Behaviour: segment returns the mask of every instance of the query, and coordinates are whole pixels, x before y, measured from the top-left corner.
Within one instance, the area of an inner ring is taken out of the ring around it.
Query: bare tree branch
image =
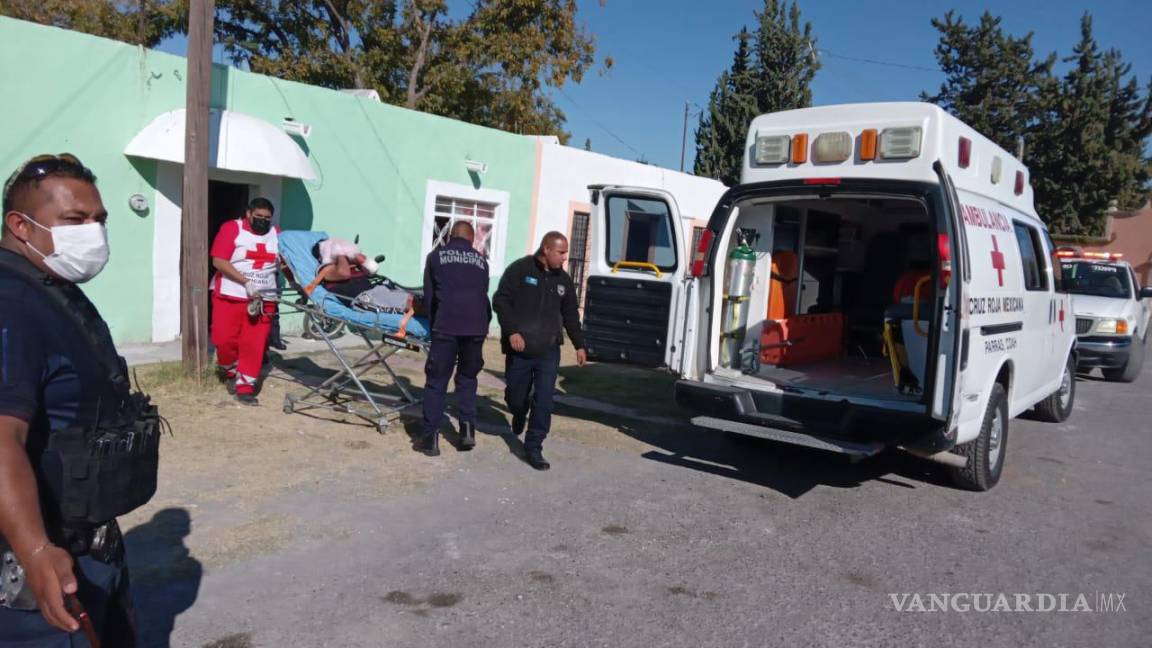
[[[425,64],[435,17],[435,13],[426,16],[421,12],[417,12],[417,18],[420,22],[421,40],[412,66],[410,70],[407,88],[407,96],[405,106],[414,110],[427,93],[429,88],[418,89],[419,83],[419,76]]]

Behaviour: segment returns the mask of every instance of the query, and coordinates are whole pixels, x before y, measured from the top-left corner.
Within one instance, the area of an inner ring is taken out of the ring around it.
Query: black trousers
[[[550,430],[551,418],[554,402],[555,385],[560,361],[560,347],[556,346],[536,357],[531,357],[514,352],[507,354],[505,377],[506,384],[505,397],[506,404],[513,416],[527,417],[527,427],[524,443],[525,451],[539,451]]]
[[[477,378],[484,365],[483,352],[485,336],[453,336],[433,333],[425,368],[426,380],[423,404],[423,433],[425,437],[435,436],[444,419],[447,385],[455,373],[455,396],[460,422],[475,424],[477,415],[476,396],[478,382]]]
[[[104,647],[130,648],[136,645],[135,623],[129,588],[128,571],[122,560],[112,564],[105,564],[87,556],[76,558],[78,587],[77,597],[89,615]],[[0,647],[15,646],[22,648],[88,648],[89,644],[82,631],[69,634],[48,624],[39,610],[24,611],[0,607]]]

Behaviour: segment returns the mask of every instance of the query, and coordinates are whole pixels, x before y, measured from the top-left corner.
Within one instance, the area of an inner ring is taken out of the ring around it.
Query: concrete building
[[[424,256],[459,218],[474,222],[493,268],[493,289],[507,263],[535,248],[538,236],[551,229],[579,234],[582,215],[589,214],[587,184],[601,183],[641,185],[670,190],[686,218],[705,220],[725,187],[710,180],[561,146],[556,141],[512,134],[380,103],[367,93],[352,94],[281,80],[216,64],[213,69],[208,236],[225,221],[241,216],[248,199],[262,195],[275,203],[281,228],[321,230],[350,238],[358,234],[366,252],[387,255],[383,271],[403,284],[419,283]],[[0,17],[0,84],[7,100],[0,104],[0,176],[34,154],[71,152],[94,170],[107,208],[112,259],[105,271],[86,287],[119,342],[165,342],[179,335],[179,262],[186,60],[180,57],[92,36]],[[287,318],[288,330],[300,323]]]

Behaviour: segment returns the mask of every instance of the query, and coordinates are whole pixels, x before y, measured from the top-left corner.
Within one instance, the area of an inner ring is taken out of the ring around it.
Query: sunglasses
[[[58,155],[45,154],[36,156],[26,161],[10,178],[4,186],[3,194],[6,199],[12,187],[21,182],[38,179],[49,176],[63,169],[72,170],[88,181],[94,182],[95,176],[77,157],[69,153],[62,153]]]

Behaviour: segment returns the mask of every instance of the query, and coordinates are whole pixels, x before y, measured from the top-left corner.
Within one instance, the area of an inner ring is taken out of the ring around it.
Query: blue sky
[[[592,68],[581,82],[550,93],[567,115],[572,146],[580,146],[590,138],[593,150],[628,159],[646,158],[649,162],[672,169],[679,168],[685,100],[694,114],[705,103],[718,75],[730,64],[735,45],[732,37],[743,25],[754,26],[754,12],[763,6],[763,0],[603,0],[578,0],[580,20],[596,40],[598,60],[611,55],[615,66],[605,75]],[[984,9],[1003,17],[1003,28],[1016,35],[1035,32],[1033,43],[1038,55],[1054,51],[1066,57],[1079,38],[1079,18],[1086,9],[1093,14],[1095,35],[1102,48],[1119,48],[1144,86],[1152,73],[1152,2],[1137,0],[1109,0],[1095,3],[1054,0],[1015,0],[1011,2],[978,2],[963,0],[872,0],[863,3],[844,0],[800,0],[803,18],[812,23],[823,66],[813,82],[814,101],[817,105],[869,101],[916,100],[921,90],[936,91],[942,79],[932,53],[939,36],[929,21],[953,8],[972,24]],[[692,169],[693,132],[697,117],[690,117],[685,168]],[[183,54],[183,38],[163,44],[161,49]],[[876,60],[909,67],[876,64],[843,58]],[[468,0],[450,0],[458,12]]]

